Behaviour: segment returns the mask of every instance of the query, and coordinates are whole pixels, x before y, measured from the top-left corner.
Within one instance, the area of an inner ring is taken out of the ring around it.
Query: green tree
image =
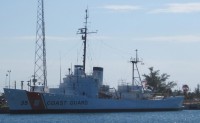
[[[143,74],[145,75],[143,75],[146,81],[147,81],[147,85],[151,86],[152,87],[154,92],[162,93],[171,92],[169,93],[173,92],[171,90],[175,85],[176,87],[176,83],[173,81],[171,81],[167,82],[168,78],[169,80],[170,75],[169,75],[165,73],[164,73],[160,75],[160,70],[154,70],[153,67],[151,67],[149,69],[150,71],[149,75]]]

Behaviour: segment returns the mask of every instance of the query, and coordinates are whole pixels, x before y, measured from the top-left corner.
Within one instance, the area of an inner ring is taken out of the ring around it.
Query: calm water
[[[0,123],[200,123],[200,110],[182,110],[184,111],[164,112],[139,112],[119,113],[94,113],[72,114],[68,113],[64,114],[27,114],[23,115],[5,114],[0,114]]]

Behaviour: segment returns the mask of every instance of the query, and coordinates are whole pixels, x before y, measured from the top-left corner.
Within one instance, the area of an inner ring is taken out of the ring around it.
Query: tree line
[[[164,94],[168,94],[169,96],[176,95],[184,95],[186,100],[191,100],[195,99],[200,100],[200,85],[199,83],[193,92],[189,92],[189,86],[187,85],[183,85],[182,90],[172,90],[177,84],[176,82],[172,81],[169,80],[170,77],[171,76],[166,73],[160,73],[160,70],[154,70],[153,66],[152,68],[151,66],[149,69],[149,74],[145,74],[141,76],[143,76],[146,83],[147,88],[149,88],[152,92],[157,93]]]

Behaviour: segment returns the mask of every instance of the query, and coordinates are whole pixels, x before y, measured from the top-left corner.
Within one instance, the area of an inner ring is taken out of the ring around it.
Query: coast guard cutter
[[[111,88],[107,85],[103,84],[103,67],[93,67],[93,71],[92,74],[88,75],[85,72],[86,43],[88,31],[87,26],[87,20],[88,18],[87,11],[86,9],[85,27],[79,29],[78,34],[82,34],[82,39],[84,43],[83,65],[74,65],[74,70],[69,69],[69,73],[63,80],[60,84],[58,88],[48,88],[46,83],[41,84],[37,84],[36,75],[34,74],[33,84],[28,86],[30,86],[30,90],[14,89],[8,88],[4,88],[5,95],[8,103],[10,113],[47,113],[51,112],[53,113],[57,112],[61,113],[66,112],[111,112],[134,111],[155,111],[176,110],[180,110],[182,106],[183,98],[182,96],[170,97],[154,98],[152,92],[146,89],[142,85],[137,85],[133,83],[131,85],[123,84],[119,85],[117,89]],[[133,64],[133,80],[134,78],[134,65],[137,69],[137,64],[139,61],[137,57],[137,51],[136,53],[136,58],[131,61]]]

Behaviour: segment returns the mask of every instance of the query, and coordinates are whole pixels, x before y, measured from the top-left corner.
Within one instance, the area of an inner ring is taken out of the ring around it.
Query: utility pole
[[[23,82],[25,81],[21,81],[21,90],[23,90]]]
[[[16,80],[14,83],[14,89],[16,89]]]
[[[11,70],[6,71],[8,72],[9,78],[9,87],[8,87],[10,90],[10,79],[11,77],[10,76]]]
[[[5,88],[8,88],[7,83],[8,74],[6,73],[5,86]]]

